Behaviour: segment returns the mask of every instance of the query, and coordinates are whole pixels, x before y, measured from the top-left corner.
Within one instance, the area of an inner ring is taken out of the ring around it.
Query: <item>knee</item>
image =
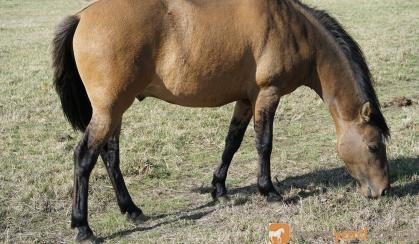
[[[237,125],[232,128],[231,128],[226,138],[225,143],[226,147],[229,151],[236,152],[239,148],[242,142],[246,127]]]

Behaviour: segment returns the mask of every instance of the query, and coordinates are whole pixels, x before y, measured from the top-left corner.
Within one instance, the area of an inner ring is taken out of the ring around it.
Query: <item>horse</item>
[[[100,154],[105,163],[121,212],[137,223],[147,220],[142,210],[135,205],[127,189],[120,169],[119,140],[123,113],[137,100],[153,97],[174,104],[191,107],[216,107],[235,102],[235,106],[220,163],[214,172],[212,182],[214,199],[225,197],[227,193],[225,183],[229,166],[235,153],[239,148],[249,122],[253,117],[258,161],[257,185],[260,193],[270,201],[281,201],[282,197],[275,188],[271,178],[270,159],[272,148],[273,119],[281,97],[292,92],[300,86],[310,87],[321,97],[328,108],[335,123],[337,138],[337,151],[349,172],[360,185],[360,192],[368,198],[377,198],[387,193],[390,186],[385,142],[390,133],[373,86],[373,79],[362,51],[357,43],[336,20],[326,12],[309,7],[297,0],[148,0],[99,0],[79,12],[64,19],[58,26],[52,43],[53,75],[54,86],[59,96],[64,114],[74,128],[84,133],[74,152],[74,181],[71,223],[72,228],[78,228],[77,240],[82,241],[94,237],[88,222],[88,183],[91,172]]]
[[[283,243],[282,240],[282,234],[284,234],[285,230],[282,228],[281,228],[276,231],[270,231],[269,234],[269,244],[282,243]]]

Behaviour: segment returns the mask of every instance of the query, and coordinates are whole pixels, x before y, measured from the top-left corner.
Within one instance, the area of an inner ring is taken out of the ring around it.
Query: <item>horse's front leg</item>
[[[229,129],[228,134],[225,141],[225,147],[222,156],[221,161],[214,173],[212,183],[214,189],[211,196],[215,199],[226,196],[226,190],[225,183],[229,166],[235,153],[236,153],[240,146],[247,127],[250,121],[252,114],[251,105],[249,101],[237,101],[235,107],[233,117],[232,117]]]
[[[120,209],[123,214],[127,213],[128,218],[136,223],[140,223],[145,221],[146,219],[141,210],[141,209],[136,206],[132,200],[124,181],[122,173],[120,169],[120,156],[119,147],[120,125],[116,130],[104,146],[100,154],[106,167],[107,171],[115,192],[117,200],[118,205]]]
[[[272,149],[273,127],[274,116],[279,103],[279,96],[276,87],[266,87],[261,89],[256,99],[254,107],[254,127],[256,135],[256,145],[259,163],[258,178],[258,186],[260,193],[266,196],[268,201],[278,201],[282,200],[281,195],[277,192],[272,183],[270,165],[270,160]]]

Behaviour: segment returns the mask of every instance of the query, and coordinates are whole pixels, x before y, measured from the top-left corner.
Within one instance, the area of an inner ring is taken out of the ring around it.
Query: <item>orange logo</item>
[[[335,230],[333,230],[334,239],[334,243],[337,243],[343,241],[353,241],[357,240],[360,241],[364,241],[368,240],[368,230],[367,228],[363,228],[365,229],[354,231],[341,231],[339,232]]]
[[[284,224],[270,223],[269,226],[269,244],[285,244],[289,242],[290,240],[290,225],[288,224]]]

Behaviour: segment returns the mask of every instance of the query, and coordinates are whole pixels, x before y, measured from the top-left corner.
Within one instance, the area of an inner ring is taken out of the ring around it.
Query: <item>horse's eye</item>
[[[376,153],[377,152],[379,148],[378,145],[368,145],[368,148],[371,153]]]

